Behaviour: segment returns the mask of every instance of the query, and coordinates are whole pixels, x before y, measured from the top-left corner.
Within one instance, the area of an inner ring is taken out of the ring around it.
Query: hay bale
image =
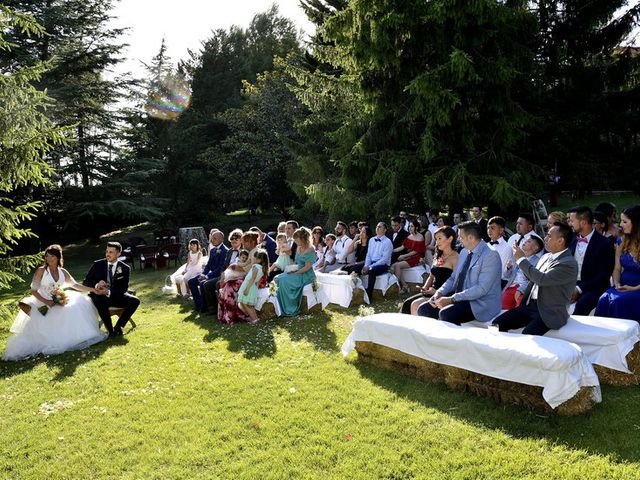
[[[495,378],[450,366],[434,363],[376,343],[356,341],[356,348],[358,359],[375,366],[395,371],[399,373],[435,383],[444,383],[450,388],[455,390],[471,392],[477,395],[487,397],[501,403],[514,404],[545,412],[553,411],[542,397],[542,387],[527,385]],[[556,408],[556,412],[561,415],[576,415],[591,409],[595,403],[592,396],[592,387],[582,389],[571,399]]]
[[[265,302],[261,309],[258,313],[261,320],[265,320],[270,319],[276,316],[275,308],[273,304],[269,302]]]
[[[304,294],[302,297],[301,308],[301,312],[308,313],[317,313],[322,311],[322,306],[319,302],[311,308],[308,308],[307,298]]]
[[[629,369],[632,373],[630,374],[622,372],[598,365],[593,365],[596,372],[601,383],[617,386],[629,386],[638,384],[638,377],[640,374],[640,343],[636,343],[632,351],[627,354],[626,358]]]
[[[364,299],[365,291],[361,289],[354,289],[352,299],[350,305],[351,306],[365,304]]]
[[[381,290],[375,289],[373,291],[373,299],[377,301],[383,300],[386,298],[390,298],[394,296],[399,296],[399,288],[397,284],[393,284],[395,285],[390,286],[384,294]]]

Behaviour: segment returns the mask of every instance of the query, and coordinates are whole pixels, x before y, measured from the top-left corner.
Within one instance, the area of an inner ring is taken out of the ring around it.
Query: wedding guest
[[[604,236],[608,237],[612,236],[618,238],[621,234],[620,229],[616,223],[616,207],[613,203],[607,202],[603,202],[596,206],[595,210],[603,213],[606,215],[608,222],[608,228],[604,234]]]
[[[501,292],[500,285],[501,262],[498,253],[490,249],[481,237],[479,224],[473,221],[463,223],[459,227],[459,237],[464,248],[460,256],[456,268],[451,276],[434,294],[428,302],[419,307],[418,312],[419,316],[425,316],[460,325],[475,319],[484,322],[489,321],[499,313]]]
[[[420,293],[411,297],[404,301],[401,310],[402,313],[417,315],[419,307],[429,299],[446,281],[451,275],[457,264],[459,253],[455,250],[456,238],[457,236],[452,227],[445,226],[435,231],[435,239],[436,249],[434,259],[432,263],[429,276],[424,285],[420,288]]]
[[[510,237],[509,236],[508,243],[510,248],[513,249],[513,245],[516,244],[518,246],[527,238],[532,235],[538,236],[534,230],[535,226],[535,220],[532,214],[527,212],[523,212],[518,215],[515,230],[516,228],[516,233]]]
[[[300,227],[293,233],[293,238],[297,246],[296,261],[297,270],[283,273],[277,276],[275,280],[277,287],[277,297],[281,310],[283,316],[293,316],[299,313],[304,287],[312,283],[315,279],[315,274],[312,266],[315,260],[315,252],[311,244],[311,234],[310,230],[304,227]]]
[[[488,220],[487,230],[487,234],[489,238],[488,244],[490,249],[494,250],[500,255],[502,267],[501,280],[501,288],[505,287],[509,278],[508,265],[515,260],[513,257],[513,250],[509,246],[507,242],[504,238],[506,223],[505,219],[499,216],[495,216]]]
[[[294,220],[290,220],[286,222],[285,233],[287,234],[287,238],[289,249],[289,254],[292,260],[295,261],[296,250],[297,248],[297,244],[294,240],[293,235],[295,231],[299,228],[298,222]]]
[[[520,306],[501,314],[492,322],[503,332],[524,327],[523,334],[534,335],[543,335],[551,329],[558,329],[566,324],[569,316],[568,308],[572,292],[575,286],[578,265],[568,249],[572,236],[571,228],[565,224],[559,224],[551,227],[545,238],[544,242],[548,253],[539,260],[537,267],[532,266],[525,256],[525,252],[516,245],[513,251],[518,265],[530,282],[524,293]]]
[[[611,242],[594,230],[592,211],[588,206],[579,206],[571,209],[569,213],[569,223],[576,235],[569,248],[578,265],[577,280],[571,303],[575,303],[574,315],[588,315],[596,307],[599,297],[610,287],[610,278],[612,274],[615,262],[615,250]]]
[[[311,230],[312,234],[312,245],[316,253],[316,260],[313,265],[314,269],[322,262],[324,254],[324,249],[325,245],[324,240],[324,229],[320,226],[316,226]]]
[[[280,221],[277,228],[277,233],[286,233],[286,228],[287,222],[283,221]]]
[[[400,284],[400,293],[408,293],[409,289],[406,283],[402,277],[402,270],[416,266],[424,256],[426,250],[424,238],[418,231],[419,225],[416,219],[409,223],[409,234],[402,244],[405,248],[404,253],[399,255],[396,262],[391,265],[391,270],[398,280]]]
[[[479,225],[482,239],[488,243],[489,239],[487,232],[487,228],[488,222],[483,216],[483,212],[480,206],[473,206],[472,211],[473,221]]]
[[[356,240],[359,233],[359,228],[358,223],[357,221],[353,221],[349,223],[349,236],[352,240]]]
[[[211,315],[217,316],[218,304],[218,294],[220,287],[222,274],[233,265],[236,265],[238,260],[243,232],[239,229],[234,229],[229,234],[228,239],[230,247],[226,252],[220,274],[215,282],[206,282],[200,287],[202,292],[204,313]],[[236,278],[243,276],[241,272]]]
[[[343,221],[338,221],[335,227],[335,240],[331,248],[334,254],[334,263],[327,263],[325,258],[324,272],[327,273],[341,268],[345,265],[353,262],[353,255],[349,254],[353,240],[347,236],[348,226]]]
[[[425,240],[425,254],[423,258],[423,264],[430,265],[435,251],[435,240],[431,232],[428,228],[428,220],[422,216],[424,222],[418,218],[419,226],[420,224],[419,231],[423,236]]]
[[[203,292],[204,288],[207,283],[213,282],[212,288],[218,280],[223,269],[227,251],[227,247],[223,243],[223,233],[216,229],[211,236],[211,240],[213,247],[210,251],[208,261],[201,274],[193,278],[187,282],[194,302],[195,311],[203,313],[208,310],[208,306],[203,296]]]
[[[390,237],[393,247],[391,262],[392,263],[396,262],[398,257],[405,249],[403,243],[405,239],[408,235],[408,232],[404,230],[403,225],[403,220],[398,216],[391,218],[391,223],[392,231]]]
[[[276,261],[278,255],[276,252],[276,241],[258,227],[256,226],[252,226],[249,231],[258,233],[258,247],[266,251],[269,259],[269,263],[271,264]]]
[[[336,262],[336,254],[334,250],[336,240],[336,236],[333,234],[327,234],[324,241],[325,245],[323,249],[321,258],[319,263],[315,264],[314,269],[316,271],[327,273],[332,270]]]
[[[52,355],[88,347],[105,339],[106,335],[100,332],[97,313],[89,297],[78,292],[70,291],[65,292],[66,304],[58,303],[64,301],[62,297],[55,296],[58,290],[68,287],[82,291],[96,293],[99,282],[94,282],[95,287],[79,284],[63,267],[64,263],[62,247],[54,243],[45,249],[43,265],[36,270],[31,285],[31,296],[22,300],[21,304],[29,306],[29,314],[22,310],[17,315],[11,328],[2,360],[18,360],[39,354]],[[105,274],[108,266],[104,265]]]
[[[403,229],[408,232],[409,230],[409,223],[410,221],[406,211],[400,211],[398,216],[402,219],[403,223]]]
[[[242,249],[249,251],[249,261],[246,266],[236,269],[246,274],[241,277],[221,284],[218,297],[218,320],[222,323],[230,324],[242,321],[247,321],[248,317],[239,307],[237,301],[238,293],[246,275],[247,270],[249,270],[255,257],[255,254],[258,249],[257,244],[258,238],[258,234],[254,232],[245,232],[241,238]],[[262,288],[266,286],[267,279],[263,275],[257,288]]]
[[[352,272],[357,268],[361,270],[367,256],[369,242],[373,236],[373,233],[371,229],[368,225],[363,225],[359,231],[358,238],[352,244],[350,253],[354,254],[354,263],[343,266],[343,270],[348,273]]]
[[[261,249],[257,249],[254,255],[254,259],[249,271],[244,280],[239,290],[237,299],[238,303],[238,308],[249,317],[249,323],[254,324],[259,320],[255,308],[258,298],[258,291],[260,282],[265,275],[269,268],[269,262],[267,252]]]
[[[616,249],[615,266],[613,272],[614,287],[608,289],[599,299],[595,312],[596,316],[619,318],[640,321],[640,204],[622,210],[620,225],[622,232],[621,239]]]
[[[509,262],[508,266],[509,272],[509,279],[507,284],[502,293],[502,309],[509,310],[519,306],[522,299],[522,296],[528,285],[529,281],[517,264],[514,260]],[[544,252],[544,243],[538,236],[531,236],[520,244],[525,257],[532,266],[537,266],[540,258]]]
[[[548,231],[551,226],[561,223],[566,223],[566,217],[564,213],[560,211],[552,211],[548,216],[547,220],[546,231]]]
[[[595,230],[602,235],[606,237],[608,232],[609,225],[607,216],[603,213],[599,211],[593,211],[593,225]],[[611,236],[610,239],[615,237]]]
[[[187,282],[198,275],[202,272],[202,252],[199,240],[197,239],[190,240],[188,245],[189,251],[185,267],[172,275],[172,280],[176,286],[178,296],[186,297],[190,297],[190,291]]]
[[[386,236],[387,230],[387,225],[383,222],[379,222],[376,227],[376,236],[370,241],[365,261],[363,265],[355,265],[352,270],[358,274],[368,275],[368,283],[366,289],[370,302],[373,302],[373,292],[377,277],[387,272],[391,263],[393,247],[392,241]]]

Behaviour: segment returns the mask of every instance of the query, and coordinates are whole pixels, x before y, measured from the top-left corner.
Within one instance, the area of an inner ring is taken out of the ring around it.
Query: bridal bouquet
[[[65,291],[58,287],[51,291],[50,295],[52,300],[55,304],[63,306],[68,303],[68,297]],[[46,304],[37,309],[44,317],[50,309]]]

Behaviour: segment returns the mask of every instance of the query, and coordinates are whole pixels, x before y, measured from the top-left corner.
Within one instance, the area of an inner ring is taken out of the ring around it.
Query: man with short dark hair
[[[384,222],[379,222],[376,227],[376,234],[373,238],[368,240],[368,249],[364,264],[355,264],[352,271],[364,275],[368,275],[368,281],[366,290],[371,304],[373,301],[373,292],[377,277],[387,272],[391,263],[391,259],[393,247],[391,240],[386,236],[387,226]]]
[[[535,231],[535,220],[532,214],[527,212],[521,212],[517,219],[515,229],[517,233],[508,238],[509,248],[513,250],[514,243],[518,246],[531,235],[538,235]]]
[[[501,286],[500,288],[501,262],[498,253],[490,249],[481,237],[478,224],[472,221],[460,224],[459,229],[459,236],[464,247],[459,257],[456,268],[451,276],[436,292],[429,301],[418,308],[418,315],[434,318],[459,325],[474,320],[488,322],[498,314],[500,310]]]
[[[481,234],[481,238],[488,243],[489,239],[487,232],[487,224],[488,224],[487,220],[483,217],[483,213],[481,207],[477,206],[473,206],[472,211],[473,221],[479,225]]]
[[[340,269],[347,264],[354,263],[355,253],[350,254],[350,248],[353,241],[347,234],[348,228],[345,222],[338,221],[334,229],[336,238],[332,248],[335,255],[335,263],[330,265],[326,265],[323,271],[326,273]]]
[[[511,249],[506,241],[503,237],[506,225],[505,219],[499,216],[495,216],[488,220],[487,229],[489,240],[488,244],[491,249],[496,251],[500,255],[502,267],[501,280],[501,286],[503,289],[506,285],[509,277],[508,267],[509,263],[513,261],[513,254]]]
[[[391,263],[397,262],[398,256],[402,254],[402,251],[406,249],[403,245],[404,240],[408,237],[408,232],[404,230],[403,226],[404,224],[403,220],[400,216],[392,217],[391,222],[392,231],[390,237],[393,246],[393,250],[392,254]]]
[[[118,259],[123,248],[119,242],[108,242],[105,251],[105,258],[94,262],[84,280],[83,285],[96,289],[96,293],[90,293],[89,296],[94,304],[103,323],[108,332],[110,337],[123,335],[123,329],[140,304],[140,299],[128,293],[130,274],[130,267]],[[113,327],[109,310],[111,306],[123,308],[123,313]]]
[[[290,256],[291,260],[295,263],[295,258],[297,247],[297,245],[293,239],[293,235],[295,231],[299,228],[298,222],[294,220],[290,220],[286,222],[285,232],[287,236],[287,241],[290,248]]]
[[[545,246],[549,253],[543,256],[535,268],[525,257],[526,253],[515,244],[514,249],[514,255],[519,267],[530,282],[525,291],[520,306],[505,312],[495,319],[493,323],[503,332],[524,327],[523,334],[536,335],[543,335],[551,329],[558,329],[566,324],[569,316],[567,309],[575,286],[577,273],[577,264],[568,248],[572,238],[571,228],[567,224],[560,223],[550,228],[544,240]]]
[[[577,280],[571,303],[575,303],[574,315],[588,315],[596,306],[599,298],[610,286],[610,278],[613,271],[615,260],[615,250],[612,242],[593,228],[593,215],[591,209],[586,206],[573,207],[569,212],[569,222],[576,235],[569,247],[578,265]]]

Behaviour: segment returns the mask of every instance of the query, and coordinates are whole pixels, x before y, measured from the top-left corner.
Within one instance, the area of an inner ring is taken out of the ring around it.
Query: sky
[[[199,51],[201,42],[209,38],[211,31],[220,28],[226,29],[235,24],[246,29],[255,14],[266,11],[273,3],[278,5],[280,14],[292,20],[296,26],[308,35],[314,31],[313,26],[307,19],[299,5],[297,0],[119,0],[112,12],[112,26],[117,27],[130,27],[129,32],[122,36],[122,41],[129,44],[124,53],[126,61],[117,66],[115,74],[131,72],[135,75],[144,71],[141,61],[148,63],[159,50],[163,36],[168,48],[168,53],[174,62],[187,58],[187,49]]]

